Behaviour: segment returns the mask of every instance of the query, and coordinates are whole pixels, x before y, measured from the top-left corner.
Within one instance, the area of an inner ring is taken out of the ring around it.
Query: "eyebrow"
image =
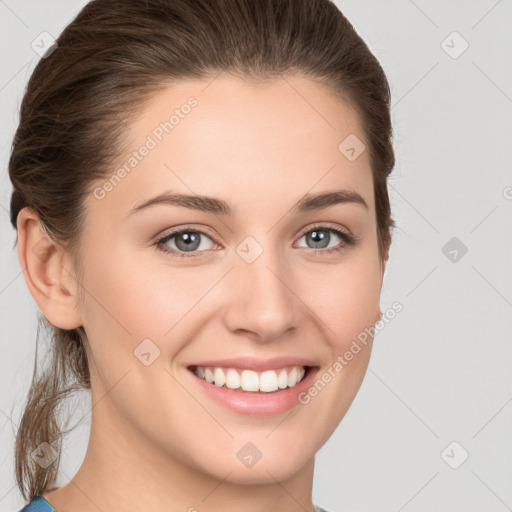
[[[134,206],[129,212],[127,216],[151,206],[163,204],[169,204],[224,216],[233,216],[233,210],[227,201],[212,197],[199,195],[189,195],[168,191],[161,194]],[[341,189],[327,192],[312,194],[306,194],[292,206],[291,211],[297,213],[323,209],[338,204],[353,204],[360,205],[369,211],[367,204],[360,194],[354,191],[345,189]]]

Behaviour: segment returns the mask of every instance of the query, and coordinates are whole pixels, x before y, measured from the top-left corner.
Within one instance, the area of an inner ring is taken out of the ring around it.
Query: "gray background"
[[[313,500],[333,512],[500,511],[512,510],[512,294],[512,171],[509,153],[512,139],[512,1],[349,0],[336,2],[381,62],[391,83],[397,163],[389,185],[394,217],[398,224],[381,298],[383,312],[398,300],[405,309],[377,335],[368,373],[353,405],[335,433],[317,455]],[[8,216],[11,187],[7,175],[7,161],[23,89],[38,58],[30,44],[44,30],[56,37],[86,1],[28,1],[0,0],[0,103],[2,126],[0,137],[0,303],[1,381],[0,414],[0,509],[16,512],[24,504],[14,484],[13,453],[14,433],[32,374],[36,334],[36,306],[26,287],[13,244],[14,234]],[[66,440],[59,485],[66,483],[82,463],[88,436],[87,421]],[[88,410],[85,393],[77,413],[76,418]],[[459,55],[465,40],[470,46]],[[466,453],[470,456],[454,470]],[[469,250],[462,256],[462,243]]]

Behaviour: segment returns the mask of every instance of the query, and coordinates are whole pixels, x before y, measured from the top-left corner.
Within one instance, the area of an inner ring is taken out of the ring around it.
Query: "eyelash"
[[[316,224],[301,233],[299,240],[305,235],[313,231],[329,231],[336,234],[342,241],[338,246],[325,249],[304,248],[307,252],[316,256],[324,256],[333,254],[335,252],[339,252],[344,248],[352,247],[360,241],[359,237],[336,228],[320,224]],[[202,251],[192,252],[188,254],[182,251],[177,251],[164,245],[170,240],[177,235],[187,232],[197,233],[206,236],[216,243],[215,239],[209,234],[201,230],[191,227],[187,227],[167,234],[156,241],[154,245],[160,250],[173,256],[179,258],[192,258],[199,257],[199,254],[207,251]]]

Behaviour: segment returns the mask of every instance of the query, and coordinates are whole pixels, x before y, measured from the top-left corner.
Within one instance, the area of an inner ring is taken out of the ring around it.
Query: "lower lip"
[[[206,395],[230,409],[240,414],[261,416],[264,415],[273,415],[285,412],[297,405],[301,404],[298,395],[306,391],[310,386],[315,376],[319,369],[318,367],[312,367],[298,384],[294,386],[272,392],[253,392],[255,393],[237,391],[224,386],[219,387],[200,378],[192,371],[188,369],[187,370],[199,387],[203,390]]]

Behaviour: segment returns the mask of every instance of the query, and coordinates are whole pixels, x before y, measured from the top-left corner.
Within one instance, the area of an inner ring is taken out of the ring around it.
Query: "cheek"
[[[380,311],[379,303],[381,281],[379,265],[368,258],[355,259],[345,266],[341,265],[334,272],[332,267],[328,275],[317,275],[315,287],[309,287],[301,292],[317,318],[316,324],[323,332],[328,351],[326,366],[319,371],[314,382],[303,398],[304,407],[316,417],[315,424],[311,426],[311,435],[320,440],[321,445],[326,441],[345,415],[356,396],[366,373],[373,345],[372,328],[378,319]]]
[[[171,269],[161,265],[150,264],[155,258],[149,249],[146,259],[129,251],[116,250],[93,254],[88,260],[87,285],[93,300],[90,300],[90,317],[95,323],[98,318],[111,329],[129,333],[133,338],[154,336],[159,337],[169,330],[179,317],[183,316],[190,301],[194,295],[194,290],[183,281],[184,269]]]
[[[296,280],[300,285],[297,293],[318,318],[327,339],[340,350],[366,328],[372,325],[378,320],[380,309],[381,276],[379,263],[371,252],[361,252],[352,255],[340,264],[331,266],[327,265],[314,271],[302,269]]]

